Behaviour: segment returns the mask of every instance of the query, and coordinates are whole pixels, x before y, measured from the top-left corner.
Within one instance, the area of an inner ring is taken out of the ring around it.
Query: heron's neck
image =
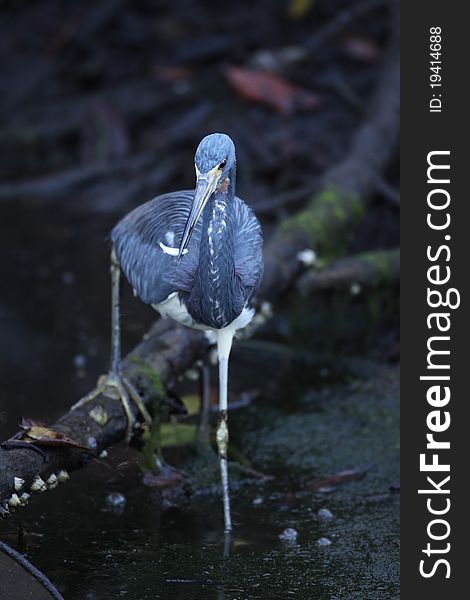
[[[235,185],[234,178],[230,176],[224,180],[217,190],[213,193],[204,210],[199,260],[200,268],[212,272],[218,271],[219,276],[227,276],[233,269],[228,269],[234,255],[233,250],[234,230],[233,226],[234,192]]]
[[[234,178],[230,177],[230,181],[223,183],[210,198],[204,210],[199,253],[199,262],[196,274],[196,279],[190,303],[197,319],[204,323],[216,328],[226,327],[239,313],[239,308],[234,301],[238,298],[234,259],[234,227],[235,223],[234,214]]]

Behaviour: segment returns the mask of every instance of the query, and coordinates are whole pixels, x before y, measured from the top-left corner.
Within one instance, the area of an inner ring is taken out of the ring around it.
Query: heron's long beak
[[[202,174],[197,172],[197,178],[194,199],[190,215],[186,223],[178,254],[178,259],[180,259],[188,245],[197,223],[205,206],[211,195],[216,188],[221,176],[221,171],[216,167],[209,172]]]

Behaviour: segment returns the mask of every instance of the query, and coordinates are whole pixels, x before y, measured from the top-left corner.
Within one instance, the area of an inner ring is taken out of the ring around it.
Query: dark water
[[[268,345],[244,344],[234,354],[233,381],[240,387],[259,391],[253,404],[231,414],[232,442],[258,470],[275,477],[267,482],[235,476],[233,506],[235,529],[231,539],[223,538],[221,507],[214,464],[202,473],[195,460],[179,464],[179,454],[168,454],[168,459],[201,475],[191,494],[163,501],[158,494],[142,485],[137,453],[124,447],[111,450],[110,457],[74,474],[70,482],[37,497],[13,519],[0,523],[0,537],[17,547],[19,522],[27,533],[19,547],[57,584],[67,600],[131,598],[137,600],[164,598],[234,600],[268,598],[393,600],[398,597],[398,495],[389,491],[398,482],[398,369],[366,360],[327,360],[322,365],[295,359],[281,346]],[[108,246],[105,238],[117,217],[113,215],[85,215],[66,203],[67,209],[2,208],[0,247],[2,292],[0,299],[0,369],[3,417],[0,429],[1,438],[13,434],[19,415],[52,420],[92,386],[97,376],[106,368],[108,349]],[[124,302],[124,337],[127,348],[136,343],[154,317],[151,310],[130,298],[126,291]],[[329,494],[308,491],[305,483],[317,476],[371,466],[363,479],[345,484]],[[110,507],[105,498],[112,491],[124,494],[127,503],[121,508]],[[299,532],[296,542],[283,542],[278,536],[288,527]],[[327,507],[333,514],[331,521],[319,521],[318,509]],[[319,546],[320,538],[328,538],[330,545]]]

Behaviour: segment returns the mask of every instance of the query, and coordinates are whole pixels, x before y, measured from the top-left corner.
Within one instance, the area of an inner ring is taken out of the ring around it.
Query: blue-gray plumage
[[[229,137],[223,134],[213,134],[203,139],[196,152],[195,161],[197,172],[205,174],[217,169],[225,161],[212,194],[208,197],[201,216],[197,221],[184,254],[178,257],[178,251],[192,209],[195,191],[183,191],[162,195],[138,207],[117,224],[111,236],[120,265],[136,294],[143,301],[156,307],[168,299],[171,294],[177,293],[178,299],[190,316],[178,319],[187,325],[211,329],[220,329],[228,326],[240,315],[260,283],[263,270],[261,227],[253,211],[234,194],[236,169],[234,145]]]

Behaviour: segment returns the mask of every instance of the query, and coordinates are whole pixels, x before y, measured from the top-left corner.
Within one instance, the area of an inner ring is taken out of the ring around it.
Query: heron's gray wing
[[[138,207],[123,218],[112,230],[111,237],[115,251],[123,271],[137,295],[147,304],[159,304],[175,291],[189,291],[197,265],[198,250],[201,234],[200,224],[195,228],[186,253],[179,262],[175,251],[179,246],[192,205],[194,192],[188,190],[161,195]]]
[[[235,221],[236,221],[234,246],[235,260],[235,269],[242,285],[245,303],[255,293],[260,284],[263,272],[263,241],[261,225],[252,209],[239,198],[235,197]]]

